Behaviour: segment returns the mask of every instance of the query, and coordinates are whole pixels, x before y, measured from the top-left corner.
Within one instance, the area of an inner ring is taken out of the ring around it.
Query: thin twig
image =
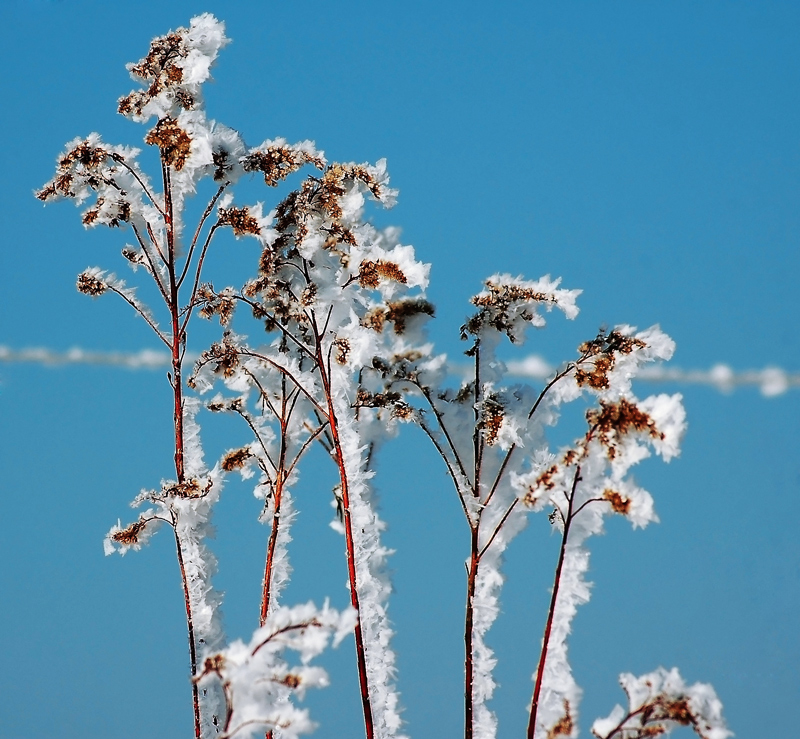
[[[488,549],[514,509],[519,502],[519,498],[516,498],[504,514],[497,526],[494,530],[485,546],[481,550],[479,556],[482,558],[485,553]]]
[[[185,262],[184,267],[177,284],[181,286],[188,272],[195,247],[200,233],[205,222],[212,211],[215,204],[226,188],[231,183],[227,182],[220,186],[218,190],[209,203],[200,219],[191,243]]]
[[[172,349],[172,343],[160,330],[154,322],[137,302],[129,298],[124,292],[110,284],[107,284],[108,289],[121,297],[144,319],[159,338],[168,348]]]

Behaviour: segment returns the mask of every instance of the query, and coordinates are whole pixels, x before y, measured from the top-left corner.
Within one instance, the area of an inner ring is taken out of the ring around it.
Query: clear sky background
[[[574,326],[556,316],[525,347],[557,364],[602,325],[659,323],[677,341],[676,366],[703,369],[721,361],[739,370],[772,366],[800,370],[798,259],[800,175],[800,6],[793,2],[359,2],[120,2],[5,0],[0,6],[1,97],[0,272],[3,276],[0,345],[130,351],[157,347],[146,328],[113,297],[94,302],[74,291],[75,274],[92,264],[123,272],[124,233],[85,232],[69,203],[43,209],[30,193],[49,179],[65,141],[98,130],[108,142],[140,145],[145,129],[115,115],[115,100],[133,86],[123,66],[144,56],[150,40],[207,9],[226,21],[232,44],[224,50],[206,93],[209,116],[240,130],[252,145],[273,136],[315,140],[331,160],[372,161],[386,156],[400,204],[378,222],[398,224],[423,261],[433,262],[430,296],[439,309],[432,336],[454,359],[459,357],[458,329],[483,278],[494,272],[563,275],[565,287],[585,289]],[[162,532],[145,551],[104,559],[101,539],[138,491],[170,476],[170,405],[164,372],[0,364],[0,622],[4,666],[0,673],[0,736],[15,739],[190,736],[191,716],[182,601],[171,539]],[[651,459],[636,475],[654,495],[662,523],[635,533],[619,519],[592,546],[593,600],[578,613],[570,646],[576,678],[586,692],[581,711],[582,732],[623,698],[616,675],[678,665],[687,680],[712,682],[725,705],[730,726],[741,739],[796,735],[800,682],[800,497],[800,392],[765,399],[753,388],[725,395],[707,387],[663,387],[683,391],[690,423],[682,457],[667,466]],[[441,465],[411,429],[378,459],[379,487],[397,588],[391,607],[408,732],[418,739],[459,735],[462,718],[463,559],[467,553],[467,531]],[[543,515],[509,549],[502,614],[490,638],[500,661],[496,700],[501,737],[522,736],[558,544]],[[230,637],[248,637],[256,623],[265,536],[249,486],[230,481],[217,515],[220,576]],[[291,553],[297,574],[285,600],[347,603],[342,542],[327,526],[333,473],[317,458],[297,489],[298,521]],[[308,698],[322,738],[358,736],[361,730],[351,641],[327,659],[334,686]],[[236,279],[255,268],[255,246],[231,240],[219,248],[214,267]],[[214,419],[204,427],[209,459],[247,438],[242,430]],[[578,424],[558,431],[564,441],[582,433]]]

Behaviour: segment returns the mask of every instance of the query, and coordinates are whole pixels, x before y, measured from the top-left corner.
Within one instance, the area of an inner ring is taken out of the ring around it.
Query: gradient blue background
[[[556,317],[526,347],[557,363],[602,324],[660,325],[678,341],[675,365],[697,369],[723,361],[738,370],[772,366],[800,369],[798,277],[800,6],[792,2],[336,3],[3,1],[1,79],[0,274],[4,275],[0,344],[131,351],[157,346],[145,327],[111,298],[95,303],[74,291],[74,274],[94,263],[125,273],[119,251],[128,236],[103,230],[85,234],[70,204],[43,208],[30,194],[49,178],[65,141],[97,129],[109,142],[141,145],[145,129],[115,115],[115,100],[132,87],[123,65],[144,55],[150,39],[208,9],[226,21],[231,39],[206,90],[209,116],[240,130],[251,144],[275,136],[315,139],[330,159],[368,161],[387,156],[400,204],[378,222],[399,224],[422,260],[433,262],[431,297],[439,308],[433,334],[438,346],[458,358],[457,330],[468,311],[466,300],[493,271],[563,275],[565,286],[585,289],[574,326]],[[191,722],[182,603],[171,540],[161,532],[146,551],[104,559],[100,540],[138,491],[170,475],[170,409],[163,372],[3,364],[0,368],[0,627],[0,736],[15,739],[190,736]],[[637,477],[653,492],[662,523],[637,533],[619,519],[592,545],[593,600],[577,615],[570,647],[576,678],[586,691],[581,710],[583,732],[622,699],[616,675],[678,665],[687,680],[712,682],[724,702],[730,727],[741,737],[794,736],[800,687],[798,624],[800,597],[798,392],[764,400],[754,388],[723,395],[712,389],[669,387],[684,392],[690,427],[681,459],[644,464]],[[461,730],[464,524],[442,468],[418,436],[411,431],[379,457],[379,487],[397,588],[391,607],[407,730],[414,738],[456,736]],[[556,551],[543,516],[510,547],[502,614],[490,640],[500,659],[496,700],[501,738],[522,735]],[[217,543],[228,633],[246,638],[255,624],[266,529],[258,526],[250,486],[230,482],[219,510]],[[299,517],[292,554],[297,575],[285,600],[347,601],[341,540],[327,528],[332,473],[318,456],[297,490]],[[322,737],[358,736],[361,730],[350,641],[327,659],[334,686],[308,698]],[[254,245],[230,240],[215,253],[215,268],[236,280],[256,263]],[[205,428],[209,459],[248,437],[240,427],[213,419]],[[562,440],[581,433],[578,423],[558,431]],[[192,335],[199,346],[214,330]],[[253,196],[275,201],[253,185]]]

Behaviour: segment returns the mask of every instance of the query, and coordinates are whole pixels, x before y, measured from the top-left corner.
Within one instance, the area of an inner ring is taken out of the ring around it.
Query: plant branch
[[[499,532],[512,512],[519,502],[519,498],[516,498],[506,511],[487,542],[481,550],[479,556],[482,558],[485,553],[493,542]]]
[[[151,318],[147,314],[143,308],[135,301],[130,298],[121,290],[107,283],[107,288],[112,292],[118,295],[124,300],[144,319],[159,338],[168,348],[172,349],[172,344],[160,330]]]
[[[199,222],[192,240],[180,278],[178,280],[178,286],[181,286],[188,272],[195,247],[203,226],[208,217],[211,213],[217,201],[227,187],[231,183],[227,182],[221,185],[207,206]]]
[[[577,485],[580,480],[581,468],[578,464],[572,483],[567,514],[564,518],[564,528],[554,580],[553,590],[544,633],[532,699],[527,730],[527,739],[534,739],[535,735],[540,693],[542,687],[544,672],[551,632],[561,580],[561,575],[567,547],[570,526],[573,519],[572,506]]]

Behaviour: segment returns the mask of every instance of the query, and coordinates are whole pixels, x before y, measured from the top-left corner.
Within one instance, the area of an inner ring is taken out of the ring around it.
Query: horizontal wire
[[[706,385],[726,393],[743,386],[757,386],[764,397],[773,397],[784,393],[791,389],[800,387],[800,373],[787,371],[777,367],[768,367],[758,370],[736,371],[729,366],[719,363],[707,370],[690,370],[658,365],[640,368],[635,379],[639,381],[691,385]],[[134,352],[96,351],[74,348],[64,351],[58,351],[42,347],[15,349],[0,344],[0,362],[13,363],[30,363],[53,366],[81,364],[124,368],[154,370],[171,366],[171,358],[168,352],[147,349]],[[551,378],[557,368],[538,355],[531,355],[521,360],[507,361],[508,375],[521,378],[544,380]],[[453,374],[462,374],[461,367],[452,365]],[[187,354],[186,360],[191,363],[198,357]]]

